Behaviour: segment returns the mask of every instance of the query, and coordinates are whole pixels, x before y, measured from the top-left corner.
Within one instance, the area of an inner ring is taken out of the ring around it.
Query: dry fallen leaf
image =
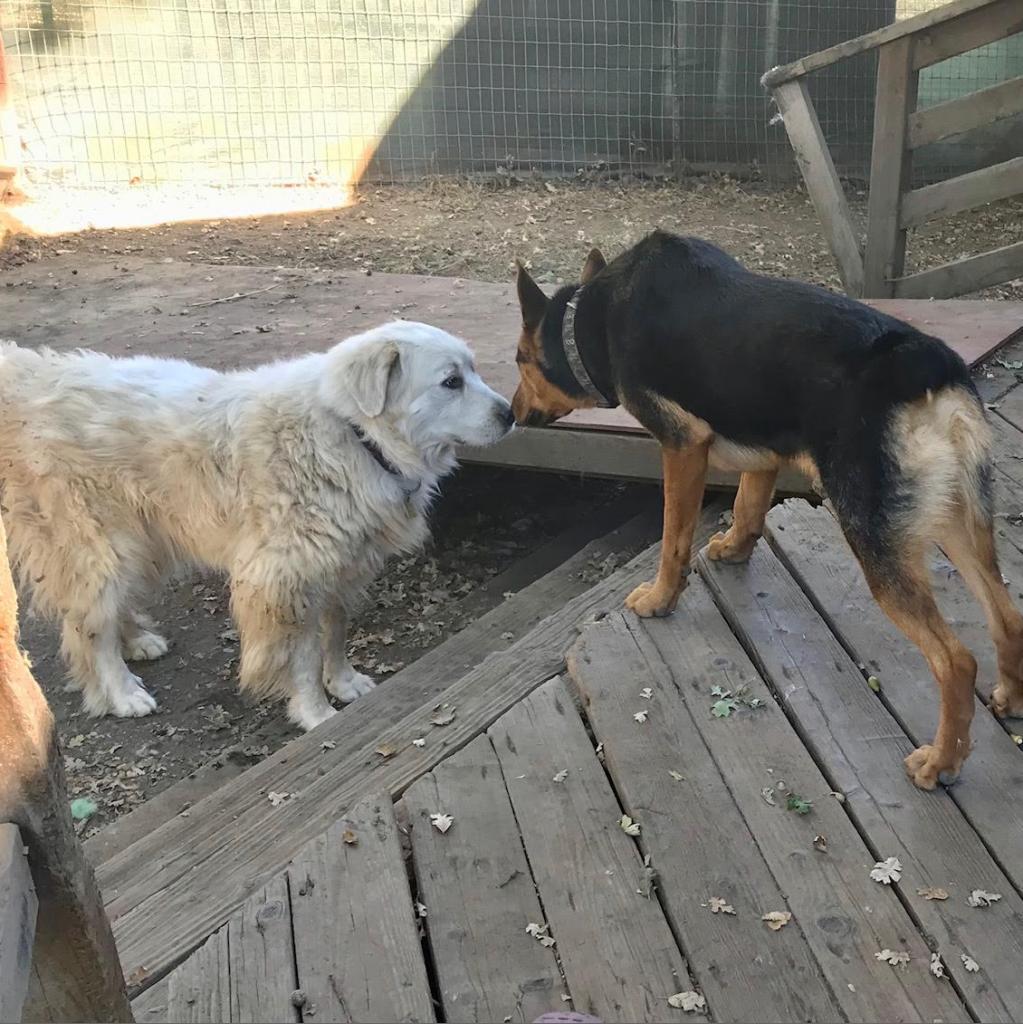
[[[875,954],[876,959],[894,966],[903,966],[909,963],[910,957],[908,953],[904,951],[894,951],[886,948]]]
[[[358,841],[358,837],[352,829],[345,829],[342,833],[342,841],[347,845],[357,845]]]
[[[652,688],[646,687],[640,691],[640,697],[644,699],[648,700],[652,699],[653,693]]]
[[[827,837],[821,833],[814,836],[813,843],[813,847],[819,852],[826,853],[828,848],[827,845]]]
[[[971,957],[967,954],[963,953],[960,954],[960,958],[967,972],[974,973],[979,972],[980,968],[979,964]]]
[[[546,934],[549,928],[549,923],[542,926],[534,922],[529,922],[525,928],[526,933],[535,938],[543,946],[547,948],[553,947],[556,944],[555,939]]]
[[[564,782],[567,778],[569,773],[568,769],[562,769],[555,774],[552,778],[552,781],[556,783],[560,783]]]
[[[291,794],[284,792],[279,793],[270,790],[267,795],[270,803],[274,809],[288,799]]]
[[[633,716],[634,720],[639,723],[643,723],[647,720],[648,712],[644,710],[636,712]]]
[[[441,727],[449,725],[456,718],[456,710],[452,708],[446,710],[442,709],[437,711],[430,720],[434,726]]]
[[[730,915],[735,915],[735,909],[722,898],[718,897],[709,897],[708,905],[712,913],[720,913]]]
[[[437,830],[443,834],[447,832],[451,827],[453,823],[453,817],[445,813],[432,813],[430,817],[431,822]]]
[[[938,887],[927,887],[917,889],[917,895],[921,896],[930,901],[943,901],[949,899],[949,894],[945,889]]]
[[[875,881],[882,884],[889,885],[900,880],[901,876],[902,868],[901,862],[895,857],[889,857],[884,860],[876,863],[870,872],[870,878]]]
[[[619,821],[619,825],[626,834],[632,836],[637,836],[641,833],[641,828],[640,824],[627,815],[623,815]]]
[[[967,902],[971,907],[980,908],[985,908],[1002,899],[1002,895],[997,893],[990,893],[980,889],[976,889],[971,892]]]
[[[772,806],[776,806],[776,802],[773,787],[762,787],[761,794],[766,803]]]
[[[940,979],[945,977],[945,970],[938,953],[932,953],[930,959],[930,964],[929,969],[931,974],[935,977]]]
[[[397,751],[393,745],[389,744],[382,744],[376,748],[375,753],[385,759],[392,757]]]
[[[783,911],[773,911],[763,915],[762,919],[771,931],[778,931],[790,922],[792,917],[791,912]]]
[[[674,1008],[683,1010],[685,1012],[693,1012],[706,1008],[706,1001],[704,997],[695,991],[690,990],[676,993],[669,996],[667,1000],[669,1005]]]

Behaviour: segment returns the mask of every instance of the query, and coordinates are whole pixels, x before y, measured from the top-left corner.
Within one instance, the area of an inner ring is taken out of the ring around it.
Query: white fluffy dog
[[[326,352],[241,372],[221,373],[180,361],[151,358],[116,359],[90,352],[64,354],[0,345],[0,475],[11,555],[40,610],[62,621],[62,648],[73,681],[93,715],[146,716],[157,704],[124,662],[165,654],[167,643],[137,610],[153,586],[180,564],[203,564],[229,573],[232,612],[241,637],[240,686],[257,696],[288,695],[289,718],[308,730],[335,713],[324,691],[345,702],[368,691],[374,681],[352,669],[345,652],[347,607],[393,553],[412,551],[427,538],[425,515],[440,479],[455,467],[455,444],[491,445],[513,428],[510,405],[479,378],[468,346],[439,328],[398,321],[347,339]]]

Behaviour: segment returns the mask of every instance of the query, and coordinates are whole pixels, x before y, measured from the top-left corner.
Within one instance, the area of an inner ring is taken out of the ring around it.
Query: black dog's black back
[[[749,271],[711,243],[657,231],[610,264],[586,289],[600,299],[589,307],[605,308],[611,374],[621,394],[651,390],[707,422],[719,435],[739,444],[768,448],[786,456],[804,450],[821,459],[847,409],[882,411],[954,383],[973,389],[966,365],[946,344],[864,304],[806,283],[765,277]]]

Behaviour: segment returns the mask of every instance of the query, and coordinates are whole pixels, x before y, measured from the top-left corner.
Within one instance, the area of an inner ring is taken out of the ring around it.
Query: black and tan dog
[[[795,464],[828,495],[877,601],[900,629],[922,650],[941,688],[941,710],[936,739],[906,758],[907,772],[922,789],[954,779],[968,754],[977,662],[942,618],[931,593],[924,556],[928,543],[938,541],[984,608],[998,654],[999,678],[991,705],[999,715],[1023,716],[1023,618],[1009,598],[998,567],[992,535],[990,429],[964,361],[945,344],[863,304],[810,285],[753,274],[710,242],[656,232],[608,265],[596,249],[588,256],[580,285],[563,287],[549,300],[520,265],[517,281],[523,324],[517,356],[521,380],[512,407],[522,425],[543,425],[577,408],[623,405],[662,446],[665,503],[662,553],[656,578],[632,591],[626,605],[643,617],[673,612],[689,570],[690,550],[709,464],[742,471],[731,528],[710,540],[708,557],[725,561],[746,561],[761,534],[780,467]]]

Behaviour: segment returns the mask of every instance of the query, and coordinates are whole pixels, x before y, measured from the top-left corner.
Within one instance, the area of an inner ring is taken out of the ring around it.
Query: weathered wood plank
[[[845,798],[845,804],[867,842],[880,858],[897,857],[903,867],[899,889],[923,928],[932,936],[945,967],[976,1018],[986,1020],[1014,1020],[1023,1001],[1023,977],[1017,967],[1023,956],[1023,900],[946,791],[926,793],[916,789],[904,774],[901,761],[914,746],[863,678],[862,674],[772,552],[760,544],[746,566],[723,566],[700,557],[699,566],[720,607],[762,675],[768,680],[827,776]],[[976,888],[1002,894],[996,914],[967,906],[967,895]],[[930,901],[913,894],[929,885],[944,888],[951,896],[947,901]],[[978,973],[966,971],[959,954],[966,953],[982,966]]]
[[[416,782],[403,796],[409,812],[414,863],[420,899],[427,909],[425,921],[445,1020],[449,1022],[531,1021],[554,1008],[562,1008],[563,985],[553,952],[524,931],[529,922],[545,924],[498,761],[488,737],[481,736]],[[431,813],[451,813],[455,825],[443,835],[430,824]]]
[[[29,983],[38,904],[19,829],[13,824],[0,824],[0,1021],[20,1021]]]
[[[99,868],[120,948],[129,972],[143,964],[153,973],[164,970],[223,922],[247,895],[247,886],[267,879],[283,868],[297,849],[331,824],[350,802],[369,789],[397,793],[465,743],[518,699],[564,666],[564,653],[577,634],[578,625],[592,615],[618,606],[630,589],[652,572],[658,554],[656,546],[570,601],[506,650],[492,655],[459,679],[456,666],[446,678],[458,680],[444,691],[436,678],[410,701],[407,692],[393,693],[393,682],[383,686],[196,805],[189,818],[176,818]],[[457,706],[456,721],[442,730],[430,725],[431,708],[442,700]],[[717,526],[717,511],[701,516],[700,533],[704,540]],[[283,805],[273,809],[266,796],[269,790],[293,794]],[[391,743],[399,753],[382,763],[375,751],[383,743]],[[422,749],[410,742],[423,734],[429,739]]]
[[[953,2],[933,8],[916,16],[904,19],[874,31],[843,42],[783,66],[771,69],[762,78],[762,84],[769,88],[848,58],[910,35],[920,33],[929,28],[964,16],[990,5],[993,0],[953,0]]]
[[[563,427],[518,429],[497,445],[486,448],[466,450],[466,461],[510,467],[599,476],[616,479],[659,481],[662,475],[661,454],[658,443],[630,419],[633,429],[628,433],[602,429],[570,429]],[[799,472],[786,468],[779,474],[779,492],[805,495],[811,493],[807,481]],[[706,486],[709,490],[720,489],[734,491],[738,482],[739,473],[712,467],[708,470]]]
[[[997,416],[1005,421],[1018,431],[1023,431],[1023,386],[1018,384],[997,398],[995,412]],[[1011,449],[996,454],[996,458],[1001,454],[1001,461],[1020,461],[1019,456],[1023,456],[1023,435],[1008,432],[1015,443]],[[1017,355],[1010,354],[1007,358],[1023,361],[1023,350]]]
[[[618,825],[622,811],[595,755],[585,729],[560,678],[555,678],[512,708],[488,730],[501,765],[534,876],[575,1006],[604,1020],[663,1021],[671,1011],[666,1001],[672,993],[693,988],[686,965],[656,900],[642,894],[645,870],[635,844]],[[563,782],[553,782],[554,775],[567,768],[569,773]]]
[[[832,515],[824,508],[813,509],[806,502],[790,501],[770,512],[767,527],[772,547],[856,661],[881,681],[883,701],[916,744],[929,743],[937,724],[938,696],[935,682],[919,650],[898,631],[872,599],[863,576]],[[973,750],[964,768],[962,783],[948,791],[1017,886],[1023,889],[1023,805],[1004,796],[1016,790],[1023,779],[1023,754],[978,696],[972,732]],[[982,612],[954,570],[935,548],[931,579],[936,598],[948,621],[977,657],[980,668],[978,681],[988,696],[996,677],[996,662]],[[1002,570],[1023,581],[1023,555],[1005,545]]]
[[[384,794],[360,802],[351,813],[303,848],[288,868],[292,903],[298,983],[308,1001],[303,1015],[320,1022],[390,1022],[435,1021],[434,1012],[391,800]]]
[[[895,298],[919,299],[932,298],[939,299],[962,295],[1012,280],[1023,274],[1023,242],[1019,242],[981,254],[938,266],[918,273],[893,279]]]
[[[867,875],[872,858],[814,762],[714,606],[702,581],[695,580],[682,598],[674,619],[640,621],[617,612],[586,629],[569,660],[571,675],[584,698],[587,715],[627,812],[645,823],[640,842],[658,875],[660,895],[717,1020],[966,1020],[969,1016],[950,988],[937,988],[926,974],[896,973],[874,958],[878,949],[897,946],[926,961],[929,951],[894,892],[879,893]],[[725,720],[710,715],[715,685],[763,701],[760,709],[737,709]],[[768,911],[791,909],[796,925],[766,939],[760,917]],[[786,810],[786,793],[798,794],[814,803],[807,817]],[[709,912],[709,897],[723,897],[735,910],[734,917]],[[640,705],[650,716],[638,726],[631,715]],[[825,853],[813,848],[818,834],[828,837]],[[648,704],[637,696],[643,685],[654,691]],[[764,789],[774,796],[772,806],[761,796]]]
[[[169,990],[170,982],[168,976],[158,982],[132,1001],[131,1005],[135,1020],[141,1024],[176,1024],[168,1019]],[[224,1018],[222,1024],[226,1024],[228,1018]]]
[[[838,267],[846,292],[855,298],[863,294],[863,264],[859,244],[845,196],[805,82],[798,80],[784,83],[774,88],[773,95],[780,111],[798,165]]]
[[[944,217],[981,205],[1014,196],[1023,192],[1023,157],[1017,157],[998,164],[906,192],[902,198],[899,221],[902,228],[912,227],[934,218]]]
[[[833,797],[830,784],[787,719],[780,715],[767,727],[757,715],[719,720],[708,713],[703,719],[693,715],[756,839],[849,1019],[961,1020],[967,1012],[955,994],[933,986],[930,978],[902,977],[897,988],[873,954],[895,942],[913,956],[927,957],[927,945],[894,892],[882,899],[864,867],[874,860],[842,806]],[[666,620],[644,622],[642,631],[632,630],[641,646],[650,643],[670,670],[676,688],[693,700],[698,687],[709,693],[715,684],[736,692],[746,683],[749,695],[771,703],[770,691],[715,607],[702,580],[685,599],[693,617],[693,627],[683,632]],[[788,811],[786,792],[812,800],[814,809],[805,817]],[[778,794],[772,807],[764,797],[764,788],[773,785]],[[764,740],[777,730],[779,742],[768,752]],[[819,836],[825,839],[825,850],[819,849]],[[791,735],[782,737],[786,725]]]
[[[914,39],[906,36],[884,46],[879,52],[878,63],[868,210],[867,235],[864,262],[864,295],[872,297],[887,297],[893,294],[892,279],[903,275],[906,233],[901,223],[900,208],[911,175],[912,153],[907,147],[907,117],[916,107],[918,75],[912,68]]]
[[[170,1024],[224,1024],[232,1021],[232,1003],[230,986],[229,947],[229,930],[227,924],[210,937],[181,965],[167,978],[167,996],[166,1019]]]
[[[431,685],[443,690],[456,670],[468,671],[491,653],[508,645],[508,636],[520,637],[542,619],[588,588],[586,570],[614,555],[624,562],[655,541],[660,536],[660,509],[654,495],[650,495],[650,511],[640,512],[617,525],[600,513],[593,522],[564,532],[468,595],[458,606],[458,615],[476,615],[477,619],[389,679],[386,686],[365,698],[374,704],[385,695],[418,705]],[[111,823],[83,844],[93,864],[101,864],[155,830],[251,767],[251,759],[234,750],[146,801],[140,807]],[[610,518],[616,509],[627,507],[616,502],[607,512]],[[580,533],[587,539],[568,548]],[[381,708],[377,719],[386,720],[388,712]],[[502,596],[509,590],[516,591],[509,599]]]
[[[266,1021],[283,1022],[299,1021],[298,1011],[290,999],[297,986],[295,972],[296,952],[292,937],[292,919],[287,879],[283,873],[271,880],[247,900],[243,908],[232,916],[227,926],[228,936],[231,1020],[235,1024],[259,1024]],[[314,938],[320,943],[327,941],[322,926]]]
[[[1023,10],[1017,0],[990,0],[954,20],[939,19],[930,30],[919,37],[914,64],[917,69],[928,67],[952,57],[1014,34],[1023,30]]]
[[[908,145],[915,149],[970,130],[1023,112],[1023,75],[910,114],[908,130]]]

